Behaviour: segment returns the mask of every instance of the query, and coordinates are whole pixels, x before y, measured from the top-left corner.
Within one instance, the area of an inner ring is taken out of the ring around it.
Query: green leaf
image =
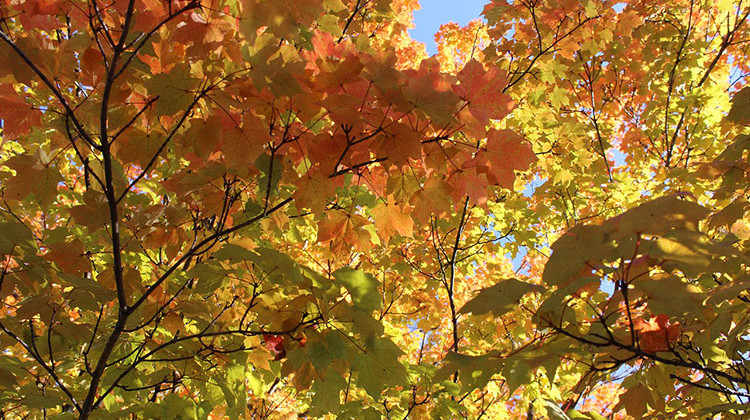
[[[250,259],[274,281],[281,284],[291,284],[298,285],[302,283],[306,278],[303,274],[299,266],[290,256],[272,249],[264,248],[258,248],[253,251],[254,255]]]
[[[587,261],[593,261],[602,259],[614,252],[616,248],[614,244],[607,240],[605,236],[606,231],[599,226],[579,226],[569,231],[552,245],[553,253],[545,267],[542,280],[548,285],[563,285],[581,273]]]
[[[543,319],[547,321],[555,320],[558,326],[564,326],[566,323],[575,324],[576,320],[576,311],[569,306],[568,297],[572,295],[582,288],[593,289],[597,289],[601,281],[598,277],[590,276],[581,276],[559,288],[549,297],[545,300],[536,312],[535,316]],[[595,286],[590,285],[595,284]]]
[[[189,65],[180,63],[176,65],[169,73],[162,73],[153,75],[143,83],[151,97],[159,96],[155,104],[155,110],[158,115],[172,115],[188,108],[195,98],[193,92],[195,85],[195,80],[191,77]]]
[[[568,412],[566,413],[571,420],[590,420],[590,417],[576,410],[568,410]]]
[[[352,366],[358,373],[357,383],[373,398],[378,400],[382,391],[385,387],[383,379],[384,370],[379,365],[378,360],[365,353],[357,355]]]
[[[439,382],[450,379],[455,372],[459,372],[459,379],[462,385],[461,390],[455,390],[458,392],[466,392],[470,390],[482,388],[487,384],[492,377],[500,372],[503,366],[499,354],[495,352],[477,356],[458,354],[450,351],[443,361],[443,365],[435,374],[435,381]]]
[[[224,396],[224,401],[227,405],[227,409],[231,411],[235,407],[236,403],[236,399],[232,390],[226,382],[222,379],[217,379],[216,383],[222,391]]]
[[[237,364],[233,364],[226,367],[221,375],[214,376],[215,383],[220,387],[224,395],[225,401],[227,405],[227,410],[226,414],[232,419],[236,419],[240,417],[245,408],[248,392],[245,385],[247,377],[246,372],[246,367]]]
[[[678,269],[689,276],[694,277],[706,272],[714,272],[713,267],[714,259],[719,256],[718,250],[709,244],[706,236],[698,232],[681,230],[671,232],[657,240],[655,246],[649,254],[653,257],[664,260],[662,267],[666,270]]]
[[[750,289],[750,278],[747,276],[743,276],[713,289],[708,292],[708,297],[704,303],[706,306],[717,306],[726,301],[736,299],[743,291]],[[723,311],[718,315],[727,315],[732,313],[729,311]]]
[[[229,243],[225,243],[217,252],[211,255],[216,259],[223,260],[227,260],[233,263],[236,263],[245,261],[252,260],[255,254],[251,251],[244,247]]]
[[[695,286],[684,282],[676,277],[669,277],[659,280],[647,280],[642,282],[638,282],[636,288],[644,292],[648,299],[648,306],[652,313],[657,314],[665,314],[674,319],[681,319],[687,317],[699,319],[703,319],[703,315],[701,309],[706,296]]]
[[[465,408],[457,401],[455,399],[441,398],[436,398],[436,405],[432,413],[432,419],[452,419],[466,417],[461,415],[461,414],[465,412]]]
[[[346,267],[333,272],[335,278],[344,285],[351,295],[354,306],[366,311],[372,311],[380,308],[382,304],[380,295],[378,291],[379,282],[371,274],[358,270]]]
[[[727,119],[735,123],[743,125],[750,124],[750,87],[745,87],[734,95],[732,102],[732,106],[727,116]]]
[[[252,393],[254,395],[263,395],[268,387],[266,383],[263,379],[261,371],[255,371],[253,372],[247,372],[247,384],[248,388]]]
[[[605,417],[595,412],[582,413],[576,410],[568,410],[566,414],[572,420],[607,420]]]
[[[311,416],[321,416],[327,413],[338,413],[341,407],[341,391],[346,387],[347,383],[343,376],[339,372],[334,369],[328,369],[324,378],[316,379],[312,386],[313,395],[310,410]]]
[[[378,400],[380,395],[387,385],[392,386],[402,385],[406,383],[407,372],[405,368],[397,359],[404,354],[390,339],[378,338],[372,336],[368,339],[365,351],[357,355],[354,360],[352,367],[357,373],[357,384],[363,388],[372,398]]]
[[[13,220],[0,223],[0,249],[0,255],[27,256],[34,256],[36,253],[36,248],[31,231],[24,225]]]
[[[9,370],[4,368],[0,368],[0,388],[11,389],[17,384],[16,376]]]
[[[540,286],[513,279],[505,279],[495,285],[478,292],[480,293],[469,301],[460,309],[459,313],[472,313],[475,315],[481,315],[491,312],[496,318],[515,309],[518,305],[522,297],[528,293],[541,290]]]
[[[247,200],[244,210],[244,215],[249,219],[259,216],[263,211],[262,207],[253,200]]]
[[[162,401],[158,404],[150,404],[144,414],[148,418],[171,419],[193,418],[195,415],[195,402],[189,398],[183,398],[173,393],[171,393],[166,395]]]
[[[261,154],[255,162],[255,166],[263,175],[258,179],[258,183],[260,190],[259,195],[264,198],[268,189],[269,196],[277,192],[276,189],[281,178],[281,175],[284,168],[282,160],[276,157],[272,160],[270,154]]]
[[[532,376],[532,369],[522,353],[517,353],[515,355],[505,358],[502,370],[502,374],[511,393],[513,393],[519,386],[530,383]]]
[[[226,278],[226,273],[222,270],[209,262],[210,263],[201,263],[191,268],[186,274],[189,277],[196,279],[195,290],[197,293],[204,294],[213,292],[220,287],[223,282]]]
[[[613,240],[636,234],[662,235],[671,230],[677,228],[696,230],[699,221],[707,217],[710,212],[706,208],[673,195],[658,198],[631,209],[620,215],[606,221],[603,225],[606,231],[611,232]]]

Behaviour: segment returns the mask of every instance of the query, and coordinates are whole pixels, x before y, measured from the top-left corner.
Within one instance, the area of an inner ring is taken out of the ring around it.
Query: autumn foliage
[[[746,417],[750,371],[748,171],[750,90],[747,86],[750,7],[740,1],[642,1],[492,0],[481,17],[464,27],[447,22],[436,36],[438,54],[431,57],[408,35],[416,0],[45,0],[0,1],[0,345],[0,414],[12,418],[522,418],[583,419]]]

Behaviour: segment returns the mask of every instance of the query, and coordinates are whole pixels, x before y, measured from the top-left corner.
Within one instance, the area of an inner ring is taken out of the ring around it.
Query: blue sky
[[[420,0],[421,9],[414,12],[414,18],[415,28],[409,31],[412,37],[416,40],[425,43],[429,54],[436,54],[437,50],[434,41],[434,35],[438,30],[441,24],[452,21],[461,25],[465,25],[472,20],[480,17],[485,4],[490,0]]]

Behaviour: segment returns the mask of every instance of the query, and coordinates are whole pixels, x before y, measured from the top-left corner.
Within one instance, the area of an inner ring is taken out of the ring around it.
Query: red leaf
[[[7,139],[13,139],[27,134],[32,126],[38,126],[41,122],[41,112],[35,109],[16,93],[11,85],[3,84],[0,87],[0,95],[3,99],[3,103],[0,107],[0,117],[3,121],[3,136]]]
[[[516,170],[521,171],[527,170],[530,165],[537,159],[533,152],[531,144],[521,136],[510,130],[499,130],[491,129],[488,134],[486,150],[489,156],[489,162],[487,172],[488,179],[491,183],[508,188],[513,188]]]
[[[469,124],[474,123],[485,127],[491,119],[502,119],[513,109],[514,104],[510,96],[502,92],[502,88],[508,84],[505,72],[494,66],[485,72],[483,65],[473,59],[458,74],[459,85],[453,87],[454,92],[462,99],[468,102],[466,109],[461,114],[461,120]]]
[[[265,346],[274,356],[274,360],[279,360],[286,356],[286,352],[283,341],[283,337],[269,334],[264,334],[263,338]]]
[[[662,314],[650,319],[646,321],[640,318],[634,320],[634,328],[638,333],[639,344],[642,350],[649,352],[668,351],[671,343],[675,342],[679,337],[681,333],[681,328],[679,323],[671,324],[667,315]]]

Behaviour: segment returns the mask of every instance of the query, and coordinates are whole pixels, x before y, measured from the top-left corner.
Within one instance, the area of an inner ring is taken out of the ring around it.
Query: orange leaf
[[[79,239],[68,242],[60,242],[49,245],[49,252],[46,256],[47,259],[56,263],[60,268],[64,272],[72,274],[81,275],[86,272],[90,272],[92,269],[91,263],[85,253],[85,248],[83,243]]]
[[[385,242],[388,242],[393,234],[398,234],[407,237],[412,237],[413,233],[413,226],[414,222],[404,207],[396,205],[391,199],[388,204],[382,203],[378,204],[372,211],[372,215],[378,232]]]
[[[515,170],[522,171],[526,170],[536,159],[530,143],[518,134],[510,130],[497,130],[493,129],[488,132],[487,145],[487,150],[490,162],[488,169],[488,180],[493,183],[508,188],[513,188],[515,177]]]
[[[31,127],[41,124],[41,112],[36,110],[15,92],[11,85],[4,84],[0,84],[0,95],[3,99],[3,103],[0,107],[0,117],[3,121],[3,136],[7,138],[15,138],[27,134]],[[13,62],[18,60],[9,60]]]
[[[671,343],[675,342],[679,338],[681,331],[680,323],[671,324],[667,315],[662,314],[650,319],[646,321],[642,318],[638,318],[634,320],[634,327],[638,334],[639,343],[642,350],[649,352],[668,351]]]
[[[508,81],[504,72],[494,66],[485,72],[483,65],[473,59],[458,74],[459,85],[453,87],[455,93],[462,99],[468,102],[467,111],[480,125],[486,125],[490,119],[502,119],[513,109],[514,104],[510,96],[502,92],[502,88],[507,85]],[[470,120],[464,111],[462,115],[462,120]]]

